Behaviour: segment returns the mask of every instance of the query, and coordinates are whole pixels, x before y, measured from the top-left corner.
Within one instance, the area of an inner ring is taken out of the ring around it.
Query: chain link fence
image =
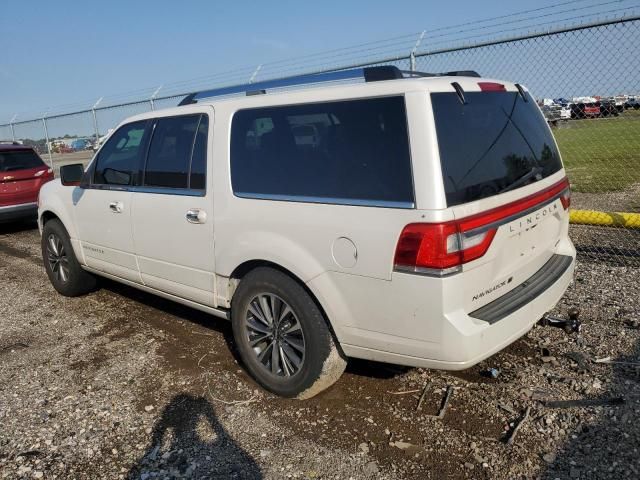
[[[582,255],[628,265],[640,266],[640,58],[635,53],[640,42],[640,19],[610,22],[476,45],[429,51],[415,56],[418,70],[437,72],[456,70],[476,70],[484,77],[506,79],[526,85],[537,99],[556,99],[555,105],[542,107],[552,126],[572,187],[571,237]]]
[[[551,124],[572,185],[571,235],[581,256],[629,266],[640,266],[640,57],[636,54],[640,41],[640,17],[629,17],[501,39],[461,44],[474,38],[442,39],[427,35],[398,37],[395,48],[407,53],[390,53],[385,45],[364,48],[357,50],[338,49],[305,61],[290,60],[241,69],[208,77],[207,88],[307,73],[316,73],[371,65],[395,65],[404,70],[443,72],[455,70],[476,70],[484,77],[505,79],[526,85],[538,101]],[[33,146],[50,161],[56,170],[63,164],[89,161],[96,146],[119,122],[134,114],[176,106],[186,93],[197,88],[185,81],[185,93],[159,96],[157,91],[143,100],[107,105],[96,104],[93,109],[0,125],[0,140],[18,140]]]

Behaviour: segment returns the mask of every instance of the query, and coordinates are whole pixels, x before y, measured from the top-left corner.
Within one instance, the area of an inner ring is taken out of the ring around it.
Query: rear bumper
[[[37,219],[37,203],[31,202],[32,203],[16,204],[17,205],[0,206],[0,222],[4,222],[11,221],[26,218],[30,218]]]
[[[566,263],[543,289],[530,296],[515,309],[501,310],[501,318],[493,323],[471,316],[477,312],[466,312],[462,306],[461,293],[433,279],[409,274],[395,274],[392,281],[366,280],[370,284],[363,286],[361,276],[355,285],[353,278],[333,275],[332,281],[336,281],[346,303],[334,302],[326,309],[344,351],[347,356],[410,366],[451,370],[462,370],[472,366],[501,350],[528,332],[544,314],[555,307],[572,280],[575,264],[575,249],[566,237],[556,257],[562,257]],[[319,277],[312,282],[312,290],[317,290],[323,280]]]

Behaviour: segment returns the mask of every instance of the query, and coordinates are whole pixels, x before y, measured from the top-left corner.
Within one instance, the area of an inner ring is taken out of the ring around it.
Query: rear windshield
[[[0,151],[0,172],[3,172],[36,168],[41,167],[44,165],[39,156],[33,150],[17,150],[15,151]]]
[[[458,205],[494,195],[526,185],[551,175],[562,168],[560,157],[551,133],[531,96],[526,92],[526,102],[518,92],[464,92],[464,105],[456,93],[435,93],[431,95],[447,202],[449,206]]]

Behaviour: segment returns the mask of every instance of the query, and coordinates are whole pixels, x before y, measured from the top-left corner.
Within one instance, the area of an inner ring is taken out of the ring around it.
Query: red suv
[[[35,151],[30,147],[17,144],[0,144],[0,222],[24,218],[37,218],[37,199],[41,186],[54,178],[53,171],[46,165]]]

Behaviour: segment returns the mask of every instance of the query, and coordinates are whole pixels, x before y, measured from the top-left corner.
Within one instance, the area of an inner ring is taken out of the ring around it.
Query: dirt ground
[[[555,312],[564,315],[570,307],[579,307],[583,333],[568,335],[558,328],[538,327],[504,351],[466,371],[456,373],[408,368],[353,360],[338,384],[309,401],[282,400],[262,391],[246,374],[235,357],[230,326],[225,321],[105,280],[99,291],[72,300],[55,294],[42,268],[38,232],[32,224],[0,226],[0,478],[124,478],[268,478],[512,479],[517,478],[640,478],[640,300],[637,268],[580,257],[575,280]],[[452,393],[442,418],[437,418],[448,392]],[[487,368],[497,368],[497,379],[486,374]],[[552,402],[577,399],[577,405]],[[512,445],[506,441],[516,431]]]

